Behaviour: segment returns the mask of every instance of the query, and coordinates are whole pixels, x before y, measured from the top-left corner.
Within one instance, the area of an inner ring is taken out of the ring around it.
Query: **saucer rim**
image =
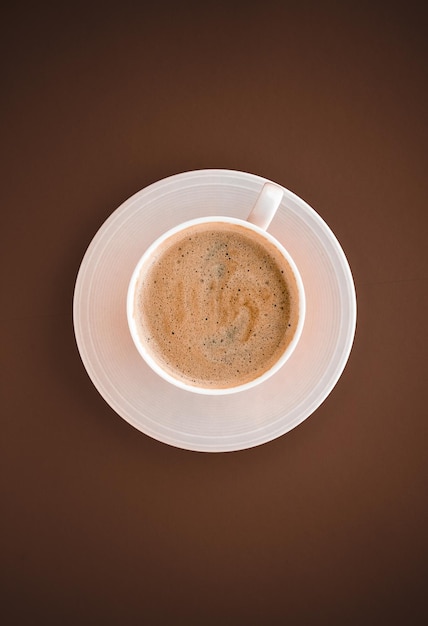
[[[346,275],[347,292],[349,307],[348,332],[346,345],[342,347],[341,354],[336,363],[335,375],[330,377],[329,382],[301,417],[288,424],[286,428],[273,435],[262,436],[237,444],[230,440],[230,436],[226,435],[229,441],[219,445],[218,440],[222,438],[217,434],[212,446],[205,440],[204,444],[192,442],[193,433],[186,433],[187,441],[165,436],[147,427],[143,428],[137,421],[117,408],[117,398],[118,390],[114,388],[116,399],[101,386],[93,370],[93,365],[85,353],[79,320],[79,288],[84,277],[84,272],[97,252],[96,248],[107,228],[111,227],[115,220],[119,220],[134,203],[144,194],[155,192],[158,187],[180,178],[197,175],[219,177],[223,180],[227,176],[248,178],[261,184],[273,181],[257,175],[230,169],[198,169],[171,175],[147,186],[133,194],[108,216],[93,237],[82,259],[76,280],[73,301],[73,322],[77,346],[83,363],[90,379],[100,394],[116,413],[141,432],[159,441],[182,449],[205,452],[221,452],[242,450],[261,445],[279,437],[293,429],[312,415],[327,398],[337,383],[348,361],[355,338],[357,307],[355,287],[349,263],[339,242],[331,229],[319,214],[299,196],[281,185],[286,195],[311,212],[311,217],[317,221],[320,228],[327,234],[331,244],[333,244],[340,259],[341,269]],[[169,430],[173,433],[178,433],[162,424],[161,431]],[[249,434],[255,435],[260,429],[252,428]],[[124,403],[131,404],[131,399],[122,397]],[[249,390],[238,392],[245,395]],[[263,382],[258,386],[263,389]],[[117,222],[116,229],[121,225]]]

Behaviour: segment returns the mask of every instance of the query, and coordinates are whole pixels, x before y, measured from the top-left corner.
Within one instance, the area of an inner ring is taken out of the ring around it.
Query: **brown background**
[[[427,539],[427,242],[427,12],[414,3],[324,2],[183,3],[91,7],[59,3],[43,9],[36,3],[3,11],[1,44],[2,88],[1,123],[1,296],[2,413],[1,432],[1,624],[302,625],[420,624],[426,619]],[[114,413],[92,386],[76,349],[71,316],[74,281],[85,250],[100,225],[123,200],[155,180],[186,170],[215,167],[245,170],[277,181],[307,200],[334,230],[346,253],[355,277],[359,310],[355,344],[342,378],[322,406],[298,428],[272,442],[248,451],[220,454],[192,453],[164,445],[141,434]]]

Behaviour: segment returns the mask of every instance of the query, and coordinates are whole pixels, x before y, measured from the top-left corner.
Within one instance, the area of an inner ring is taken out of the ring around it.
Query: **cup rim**
[[[297,345],[302,333],[306,314],[306,300],[303,282],[299,271],[294,260],[286,249],[272,234],[247,220],[228,216],[215,215],[196,218],[183,222],[167,230],[153,241],[140,257],[132,273],[128,286],[126,302],[126,307],[128,326],[133,342],[140,355],[149,367],[163,379],[181,389],[194,393],[211,396],[228,395],[253,388],[271,377],[288,361]],[[169,238],[193,226],[211,222],[233,224],[242,226],[257,233],[274,245],[289,264],[294,274],[298,289],[299,305],[299,316],[297,325],[292,339],[284,351],[278,359],[269,369],[250,381],[229,387],[221,388],[193,385],[175,377],[164,369],[146,348],[144,344],[140,339],[134,315],[135,290],[142,267],[159,246]]]

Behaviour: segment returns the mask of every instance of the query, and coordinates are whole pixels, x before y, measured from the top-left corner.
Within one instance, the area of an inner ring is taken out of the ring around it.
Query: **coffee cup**
[[[150,368],[168,382],[186,391],[209,395],[223,395],[250,389],[266,380],[278,371],[291,356],[300,338],[304,324],[306,304],[303,282],[294,261],[282,244],[266,230],[281,203],[283,191],[280,186],[266,182],[246,220],[219,215],[197,218],[180,224],[158,237],[142,255],[131,276],[127,294],[127,316],[130,333],[137,350]]]

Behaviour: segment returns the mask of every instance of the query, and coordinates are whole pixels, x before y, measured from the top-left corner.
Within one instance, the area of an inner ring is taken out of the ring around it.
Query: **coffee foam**
[[[257,378],[272,367],[285,350],[292,339],[298,322],[298,291],[293,271],[277,248],[254,232],[235,224],[211,222],[197,225],[175,235],[162,244],[148,265],[142,268],[138,282],[135,309],[141,339],[156,360],[173,376],[190,384],[203,387],[228,388],[243,384]]]

